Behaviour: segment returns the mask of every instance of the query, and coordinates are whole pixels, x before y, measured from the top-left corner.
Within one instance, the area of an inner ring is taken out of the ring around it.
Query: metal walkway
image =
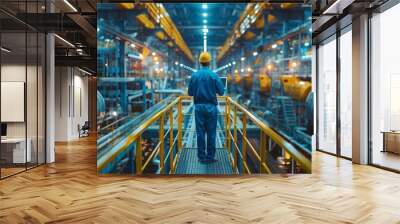
[[[311,155],[303,148],[292,144],[256,116],[230,97],[219,97],[219,107],[216,142],[217,151],[216,156],[217,162],[210,164],[201,164],[197,158],[197,143],[193,102],[189,96],[180,96],[174,98],[170,103],[142,123],[132,131],[118,130],[119,135],[112,134],[111,142],[117,142],[118,144],[109,144],[107,136],[102,136],[102,147],[98,146],[99,157],[97,162],[98,172],[102,174],[115,173],[130,173],[138,175],[152,173],[193,175],[194,174],[217,175],[264,173],[280,173],[274,170],[271,171],[271,167],[279,165],[275,159],[284,158],[283,168],[278,168],[284,172],[297,173],[309,173],[311,169]],[[150,153],[143,139],[156,139],[159,137],[158,142]],[[230,149],[225,148],[226,137],[229,139]],[[273,155],[269,152],[273,150],[277,151]],[[104,153],[99,148],[105,148]]]
[[[194,111],[190,119],[187,129],[184,134],[184,140],[183,145],[184,147],[180,155],[175,174],[207,174],[211,175],[228,174],[232,174],[234,173],[232,169],[231,164],[227,150],[223,148],[224,142],[223,128],[218,121],[217,129],[216,148],[217,146],[215,158],[219,161],[211,164],[204,164],[200,163],[197,157],[197,139],[195,129],[195,122]]]

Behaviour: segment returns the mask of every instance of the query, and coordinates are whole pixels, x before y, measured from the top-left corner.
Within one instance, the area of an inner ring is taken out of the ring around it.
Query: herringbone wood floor
[[[348,161],[317,152],[314,156],[312,175],[298,175],[286,177],[277,175],[264,176],[222,177],[128,177],[124,176],[98,177],[96,173],[96,151],[94,138],[89,138],[78,142],[57,145],[57,163],[40,167],[22,174],[0,181],[0,223],[173,223],[374,223],[400,223],[400,175],[384,171],[373,167],[353,165]]]

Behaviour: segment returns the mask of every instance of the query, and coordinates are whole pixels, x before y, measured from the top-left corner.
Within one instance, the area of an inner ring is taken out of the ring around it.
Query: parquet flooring
[[[7,179],[0,181],[0,223],[210,223],[366,223],[377,224],[400,223],[400,175],[368,166],[351,165],[351,162],[318,152],[314,153],[313,174],[309,175],[282,176],[278,175],[227,177],[162,177],[96,176],[96,143],[94,137],[67,144],[57,144],[56,163],[40,167]]]

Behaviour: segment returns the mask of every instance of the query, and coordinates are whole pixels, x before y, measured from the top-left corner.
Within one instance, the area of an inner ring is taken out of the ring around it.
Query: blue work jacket
[[[220,95],[224,95],[224,86],[222,81],[219,76],[208,68],[203,68],[198,71],[194,73],[191,77],[188,89],[189,96],[193,96],[195,104],[211,104],[216,105],[218,104],[217,100],[217,96],[216,94]]]

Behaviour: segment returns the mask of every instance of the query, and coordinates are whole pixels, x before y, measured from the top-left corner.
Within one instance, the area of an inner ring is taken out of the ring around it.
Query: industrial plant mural
[[[311,6],[302,4],[235,3],[104,3],[97,5],[98,77],[97,108],[98,119],[97,166],[99,175],[107,174],[130,175],[235,175],[240,174],[311,173],[311,140],[313,133],[313,95],[311,79],[312,62],[311,37]]]

